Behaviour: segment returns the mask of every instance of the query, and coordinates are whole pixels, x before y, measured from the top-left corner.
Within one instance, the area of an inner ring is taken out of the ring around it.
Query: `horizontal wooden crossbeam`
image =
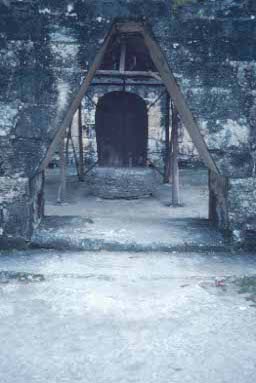
[[[149,71],[123,71],[123,72],[116,70],[99,70],[96,72],[96,76],[100,76],[117,77],[138,77],[157,78],[158,81],[161,81],[161,79],[158,73],[156,73]]]

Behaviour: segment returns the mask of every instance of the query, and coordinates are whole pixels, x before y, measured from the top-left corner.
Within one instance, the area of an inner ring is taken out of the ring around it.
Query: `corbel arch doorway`
[[[141,167],[146,165],[147,155],[148,129],[148,117],[146,103],[142,98],[135,94],[124,91],[115,91],[106,94],[100,98],[96,108],[96,134],[98,157],[98,162],[100,166],[115,167]]]

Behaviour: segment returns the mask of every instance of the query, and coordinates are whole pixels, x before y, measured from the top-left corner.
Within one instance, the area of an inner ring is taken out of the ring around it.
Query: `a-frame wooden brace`
[[[198,126],[194,118],[176,81],[174,76],[162,51],[150,32],[143,23],[129,22],[123,23],[115,23],[106,37],[88,72],[86,77],[80,88],[79,92],[71,104],[68,110],[62,125],[56,134],[51,144],[46,157],[41,165],[40,170],[44,170],[50,161],[52,156],[55,151],[57,146],[71,122],[73,117],[88,89],[95,75],[103,60],[104,56],[112,37],[116,33],[139,33],[143,36],[145,44],[148,49],[152,60],[159,73],[159,77],[166,87],[183,123],[200,155],[206,166],[215,173],[219,174],[217,167],[209,151]]]

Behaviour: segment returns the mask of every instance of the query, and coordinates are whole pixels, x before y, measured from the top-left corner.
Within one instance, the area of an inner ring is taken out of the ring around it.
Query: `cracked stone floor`
[[[67,203],[61,206],[56,205],[56,178],[48,179],[47,190],[47,219],[35,235],[34,244],[40,245],[41,238],[46,238],[44,245],[54,246],[55,250],[0,251],[0,383],[168,383],[256,383],[256,328],[255,324],[256,306],[256,255],[221,250],[223,238],[207,223],[207,176],[205,172],[198,173],[184,172],[182,176],[182,191],[183,207],[174,209],[167,206],[170,199],[170,187],[162,186],[155,197],[136,201],[104,201],[87,195],[84,184],[79,185],[70,178]],[[92,251],[74,251],[86,247]],[[127,248],[135,251],[119,251]]]
[[[8,251],[0,252],[0,383],[72,383],[76,382],[91,383],[196,383],[254,383],[256,379],[256,329],[255,325],[256,279],[256,258],[252,255],[240,254],[152,253],[65,252],[45,250],[31,250],[26,252]]]
[[[46,218],[33,237],[33,245],[41,247],[63,249],[125,251],[145,251],[200,250],[223,250],[225,242],[221,234],[213,227],[209,223],[207,219],[208,213],[208,177],[207,170],[181,170],[181,207],[170,207],[171,191],[170,185],[160,185],[153,197],[136,200],[106,200],[88,195],[88,190],[86,183],[78,183],[75,177],[68,177],[66,202],[60,206],[56,203],[58,184],[58,175],[52,172],[47,175],[46,181]]]

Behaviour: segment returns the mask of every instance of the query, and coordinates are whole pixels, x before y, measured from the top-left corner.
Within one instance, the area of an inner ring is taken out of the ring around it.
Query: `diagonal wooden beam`
[[[193,116],[177,83],[164,55],[159,46],[149,32],[143,26],[142,33],[146,45],[149,51],[151,58],[159,72],[161,78],[166,87],[181,118],[194,144],[197,149],[199,154],[207,167],[219,175],[218,169],[209,151],[202,135],[196,122],[195,121]]]
[[[57,146],[61,139],[65,134],[66,130],[72,122],[73,117],[88,89],[95,75],[97,70],[100,66],[103,60],[104,55],[109,44],[112,36],[116,30],[114,25],[106,37],[89,70],[86,77],[81,86],[76,96],[73,100],[69,108],[60,128],[56,133],[50,145],[45,158],[42,162],[40,166],[39,171],[41,171],[45,169],[49,163],[53,155],[56,150]]]

